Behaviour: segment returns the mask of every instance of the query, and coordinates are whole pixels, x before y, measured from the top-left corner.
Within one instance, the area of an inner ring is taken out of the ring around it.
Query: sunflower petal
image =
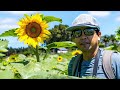
[[[23,41],[27,39],[29,37],[26,35],[22,36],[18,39],[21,41]]]
[[[41,38],[49,38],[49,36],[45,34],[40,35],[43,37]]]
[[[43,30],[43,33],[48,35],[52,35],[51,34],[49,30]]]
[[[49,25],[45,22],[47,21],[43,21],[42,23],[41,21],[41,27],[45,29],[49,27]]]
[[[42,17],[41,19],[40,14],[37,13],[37,14],[31,16],[32,23],[33,22],[37,20],[39,20],[40,23],[42,21]]]

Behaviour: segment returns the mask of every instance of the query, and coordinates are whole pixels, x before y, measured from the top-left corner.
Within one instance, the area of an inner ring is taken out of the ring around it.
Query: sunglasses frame
[[[85,31],[87,31],[85,30],[90,31],[92,30],[88,30],[86,29],[94,29],[91,31],[94,31],[92,32],[96,31],[97,34],[99,31],[99,29],[95,27],[88,27],[82,30],[79,29],[78,31],[78,29],[73,31],[72,30],[72,35],[71,36],[75,38],[77,38],[81,36],[82,36],[82,31],[86,36],[90,36],[94,35],[94,33],[92,34],[88,35],[88,33],[87,35]],[[81,32],[79,33],[80,34],[76,36],[73,34],[77,31]]]

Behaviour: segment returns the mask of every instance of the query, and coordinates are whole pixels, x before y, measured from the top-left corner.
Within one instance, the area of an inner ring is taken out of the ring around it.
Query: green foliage
[[[120,35],[116,35],[115,39],[116,37],[116,40],[120,40]]]
[[[8,47],[8,41],[4,40],[6,41],[1,41],[0,39],[0,52],[7,52],[9,50],[5,49]]]
[[[47,41],[47,44],[49,44],[53,42],[57,42],[66,41],[71,41],[71,37],[70,36],[71,32],[67,32],[66,29],[66,28],[70,26],[67,25],[59,24],[60,25],[55,25],[54,28],[50,29],[49,31],[51,32],[51,36],[50,37]]]
[[[19,73],[23,79],[25,79],[30,76],[36,74],[38,72],[40,72],[41,67],[39,67],[41,66],[36,63],[31,63],[33,62],[30,63],[26,65],[25,65],[18,63],[11,63],[11,64],[15,69],[16,67],[16,69]]]
[[[25,57],[21,55],[18,56],[21,56],[17,59],[23,60],[24,58],[26,61],[30,61],[29,63],[25,65],[21,63],[18,63],[8,62],[7,59],[1,63],[0,64],[0,79],[6,78],[13,79],[95,79],[97,78],[90,77],[86,77],[80,78],[72,76],[68,76],[67,69],[68,71],[68,64],[71,57],[70,58],[71,54],[69,51],[69,53],[59,54],[50,55],[49,53],[48,57],[44,60],[41,60],[41,62],[35,62],[36,60],[37,59],[33,56]],[[62,56],[63,58],[64,59],[60,62],[57,61],[58,56]],[[16,57],[18,57],[17,55]],[[21,57],[21,59],[19,58]]]
[[[43,20],[47,21],[47,23],[55,21],[57,21],[61,23],[62,23],[62,19],[52,16],[44,16]]]
[[[2,56],[6,56],[1,52],[7,52],[9,50],[5,49],[8,47],[8,41],[4,40],[5,41],[0,40],[0,54],[1,58]]]
[[[77,45],[73,42],[69,41],[63,41],[61,42],[54,42],[50,44],[47,45],[47,48],[52,49],[50,48],[55,48],[68,47],[72,47]]]
[[[99,43],[99,47],[102,48],[106,47],[105,46],[103,43]]]
[[[120,26],[116,31],[116,37],[114,37],[118,40],[120,40]]]
[[[10,79],[14,78],[14,74],[11,70],[7,69],[3,71],[0,70],[0,79]]]
[[[117,48],[118,52],[120,52],[120,46],[119,44]]]
[[[109,46],[104,48],[104,49],[109,50],[111,50],[120,51],[119,47],[120,47],[119,45],[113,44],[115,45],[111,45]]]
[[[15,32],[15,30],[19,29],[17,28],[13,29],[11,29],[7,31],[6,31],[0,35],[0,37],[6,37],[10,36],[17,37],[17,34],[13,32]]]
[[[65,75],[59,74],[54,74],[46,72],[42,72],[37,75],[33,75],[35,76],[28,77],[28,79],[80,79],[80,78],[72,76]]]
[[[0,53],[0,57],[6,56],[5,55],[5,54]]]
[[[108,47],[103,48],[106,50],[112,50],[114,46],[112,45]]]

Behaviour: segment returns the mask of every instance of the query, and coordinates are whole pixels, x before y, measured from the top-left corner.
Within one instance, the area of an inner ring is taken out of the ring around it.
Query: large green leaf
[[[0,53],[0,57],[5,56],[5,54]]]
[[[28,64],[24,66],[23,64],[15,63],[11,63],[12,66],[17,69],[18,73],[19,72],[23,79],[27,79],[25,78],[29,77],[33,75],[37,75],[35,74],[41,71],[41,66],[37,63],[33,63],[31,62],[29,63]]]
[[[13,29],[11,29],[7,31],[6,31],[0,35],[0,37],[5,37],[10,36],[17,37],[17,35],[18,34],[14,33],[17,28]]]
[[[112,50],[119,51],[118,45],[110,45],[110,46],[103,48],[107,50]]]
[[[1,69],[0,74],[0,79],[13,79],[14,77],[14,73],[10,70],[7,69],[3,71]]]
[[[6,40],[4,41],[0,40],[0,52],[7,52],[9,50],[5,49],[8,47],[8,41]]]
[[[113,45],[106,47],[103,49],[108,50],[113,50],[114,45],[113,47]]]
[[[118,45],[117,49],[120,53],[120,45]]]
[[[47,72],[40,72],[39,74],[28,77],[28,79],[80,79],[80,78],[72,76],[65,75],[59,74],[54,74]]]
[[[50,22],[57,21],[61,23],[62,23],[62,19],[52,16],[44,16],[44,20],[45,20],[49,23]]]
[[[47,45],[47,48],[52,49],[50,48],[55,48],[68,47],[72,47],[77,45],[73,42],[69,41],[64,41],[62,42],[54,42],[50,44]]]

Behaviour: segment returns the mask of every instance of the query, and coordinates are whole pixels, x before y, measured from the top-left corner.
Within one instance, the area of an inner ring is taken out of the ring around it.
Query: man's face
[[[72,33],[75,33],[74,39],[73,40],[81,51],[86,52],[89,50],[93,50],[92,49],[97,47],[98,45],[98,38],[100,38],[101,34],[99,31],[97,36],[97,34],[95,30],[97,30],[95,28],[87,27],[81,27],[80,30],[76,30],[76,31]]]

